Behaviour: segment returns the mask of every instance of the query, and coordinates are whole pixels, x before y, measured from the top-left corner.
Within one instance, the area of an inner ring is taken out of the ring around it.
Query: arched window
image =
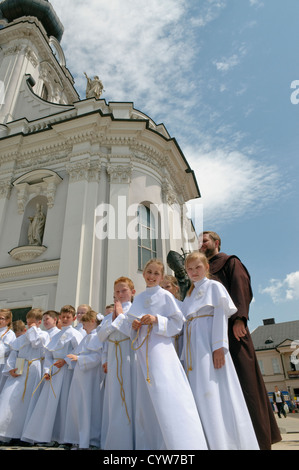
[[[138,269],[142,270],[147,262],[152,258],[157,257],[157,230],[155,218],[153,214],[148,207],[144,205],[140,205],[138,211]]]

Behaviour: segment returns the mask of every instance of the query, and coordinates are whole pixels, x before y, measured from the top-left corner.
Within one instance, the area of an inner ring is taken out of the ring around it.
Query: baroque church
[[[163,260],[169,274],[174,274],[167,264],[168,252],[183,253],[197,248],[197,237],[192,223],[187,214],[187,202],[200,196],[198,185],[193,172],[175,139],[170,136],[163,124],[156,124],[149,116],[134,108],[133,102],[108,102],[101,96],[103,87],[98,77],[86,78],[87,91],[84,99],[80,98],[75,88],[73,77],[67,67],[61,43],[64,27],[48,0],[1,0],[0,5],[0,308],[10,308],[14,313],[14,319],[31,308],[54,309],[58,311],[64,305],[90,304],[95,311],[103,312],[106,305],[113,302],[113,282],[120,276],[128,276],[133,280],[137,293],[144,289],[142,269],[148,258],[157,257]]]

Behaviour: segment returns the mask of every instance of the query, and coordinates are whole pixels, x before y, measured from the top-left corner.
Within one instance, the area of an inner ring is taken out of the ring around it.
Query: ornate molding
[[[120,164],[108,163],[107,166],[107,172],[110,177],[110,183],[117,184],[128,184],[131,182],[132,172],[133,165],[131,163],[127,164]]]
[[[66,164],[66,170],[70,177],[70,182],[75,182],[84,180],[89,182],[94,181],[99,181],[100,177],[101,169],[101,163],[99,158],[94,160],[90,157],[84,158],[75,161],[71,161]]]
[[[18,261],[26,262],[31,260],[39,256],[45,252],[47,248],[47,247],[43,246],[43,245],[39,246],[27,245],[25,246],[20,246],[13,249],[9,251],[9,255],[14,259]]]
[[[53,274],[58,274],[59,270],[60,260],[50,260],[52,261],[36,262],[22,265],[14,266],[10,267],[0,268],[0,280],[3,281],[11,279],[17,280],[24,277],[28,277]]]
[[[47,197],[47,204],[49,208],[52,208],[54,205],[55,196],[57,187],[63,179],[57,174],[50,170],[40,169],[27,173],[16,179],[13,183],[17,190],[17,195],[18,213],[22,214],[31,195],[39,195]]]

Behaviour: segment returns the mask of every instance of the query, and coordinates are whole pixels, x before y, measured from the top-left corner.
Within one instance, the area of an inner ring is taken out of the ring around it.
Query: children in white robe
[[[7,439],[21,439],[24,428],[38,399],[38,393],[32,395],[41,378],[42,362],[44,355],[44,348],[47,344],[49,340],[48,334],[40,329],[40,325],[42,321],[42,311],[38,309],[32,309],[27,314],[27,329],[26,333],[18,337],[11,344],[11,350],[4,369],[2,373],[8,376],[0,396],[0,439],[7,441]],[[20,375],[16,369],[19,361],[23,361],[23,371]]]
[[[10,310],[6,309],[0,309],[0,393],[4,386],[7,376],[4,374],[2,374],[4,367],[7,361],[8,356],[10,352],[10,344],[17,338],[14,332],[11,328],[12,318],[12,314]]]
[[[172,294],[163,289],[159,285],[163,277],[163,264],[158,260],[150,260],[144,269],[143,275],[147,286],[146,290],[135,297],[134,301],[127,315],[119,314],[114,323],[117,328],[122,329],[124,323],[131,322],[133,343],[137,356],[137,380],[136,403],[136,450],[189,450],[206,450],[207,446],[201,423],[189,383],[174,347],[172,337],[181,330],[183,323],[183,317]]]
[[[77,347],[71,354],[67,355],[66,361],[74,370],[68,398],[65,427],[64,442],[78,446],[79,449],[87,449],[91,447],[100,448],[102,413],[103,380],[102,363],[102,355],[103,345],[98,338],[96,328],[98,325],[95,312],[92,311],[82,316],[82,326],[87,333]]]
[[[113,325],[113,312],[104,317],[98,333],[100,340],[107,343],[107,372],[106,376],[102,420],[102,439],[101,448],[104,450],[131,450],[135,448],[135,437],[134,433],[135,411],[136,369],[136,353],[131,349],[130,329],[129,327],[125,333],[117,330]],[[125,314],[131,306],[131,299],[135,292],[132,281],[125,277],[115,280],[114,291],[114,296],[120,290],[125,289],[125,292],[122,296],[122,303],[115,298],[115,309],[117,305]]]
[[[227,331],[228,327],[228,318],[237,311],[227,291],[221,283],[203,277],[197,281],[193,282],[194,288],[191,294],[186,296],[183,302],[183,312],[186,317],[183,354],[186,371],[197,405],[210,450],[255,450],[259,448],[253,427],[234,366],[229,351]],[[198,252],[188,255],[186,259],[186,268],[190,278],[188,267],[200,263],[204,264],[205,260],[198,257]],[[213,354],[222,349],[224,354],[223,365],[216,368],[213,359]]]
[[[82,335],[72,325],[75,314],[75,310],[73,311],[67,307],[63,307],[60,314],[62,328],[52,339],[47,346],[45,351],[44,376],[43,385],[37,402],[30,418],[24,429],[22,438],[24,441],[48,443],[54,441],[60,443],[64,443],[64,430],[69,390],[73,374],[73,370],[68,367],[65,360],[66,356],[73,351],[83,339]]]

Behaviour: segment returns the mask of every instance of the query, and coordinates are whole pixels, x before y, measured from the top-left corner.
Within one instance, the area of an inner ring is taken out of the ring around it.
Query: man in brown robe
[[[271,444],[281,441],[281,437],[260,370],[249,330],[247,326],[249,311],[249,305],[253,297],[251,287],[250,276],[246,268],[236,256],[230,256],[220,251],[221,245],[221,238],[214,232],[203,232],[200,238],[200,251],[206,254],[209,261],[209,271],[212,279],[217,280],[223,284],[229,293],[238,310],[229,320],[228,332],[230,352],[235,366],[259,444],[261,450],[271,450]]]

